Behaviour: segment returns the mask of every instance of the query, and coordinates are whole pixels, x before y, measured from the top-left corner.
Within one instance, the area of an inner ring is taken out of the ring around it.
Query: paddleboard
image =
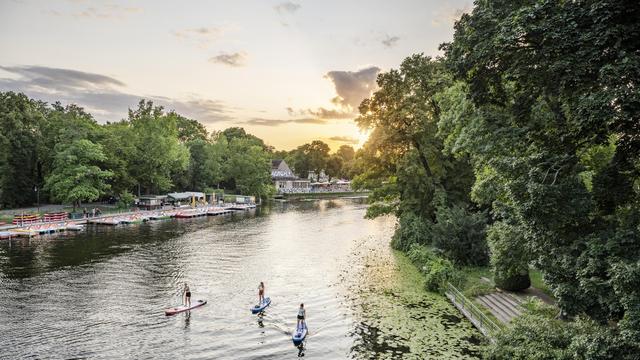
[[[256,305],[253,307],[251,309],[252,314],[257,314],[263,311],[264,311],[265,308],[269,306],[271,302],[270,297],[265,297],[260,305]]]
[[[191,302],[191,306],[186,306],[184,305],[171,308],[165,309],[165,315],[170,316],[170,315],[174,315],[178,313],[186,311],[205,305],[208,302],[205,300],[198,300],[194,302]]]
[[[294,346],[298,346],[303,342],[307,335],[308,331],[305,321],[302,326],[298,326],[293,334],[292,338]]]

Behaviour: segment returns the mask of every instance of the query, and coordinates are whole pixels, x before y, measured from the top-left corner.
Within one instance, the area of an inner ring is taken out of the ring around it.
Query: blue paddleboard
[[[262,302],[262,303],[251,308],[252,315],[253,314],[257,314],[263,311],[264,311],[264,309],[270,305],[271,301],[269,297],[265,297]]]
[[[305,321],[302,326],[298,326],[293,334],[292,338],[294,346],[298,346],[303,342],[307,335],[308,331]]]

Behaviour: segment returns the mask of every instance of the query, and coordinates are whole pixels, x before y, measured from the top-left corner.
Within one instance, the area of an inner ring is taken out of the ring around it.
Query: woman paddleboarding
[[[191,294],[190,289],[187,283],[185,281],[184,286],[184,302],[185,306],[190,307],[191,305]]]
[[[258,305],[261,305],[264,301],[264,297],[265,287],[263,282],[260,282],[258,289],[258,294],[259,300]]]

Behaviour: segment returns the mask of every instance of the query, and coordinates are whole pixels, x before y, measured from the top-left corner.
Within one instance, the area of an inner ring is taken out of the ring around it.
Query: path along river
[[[160,221],[114,227],[88,226],[84,232],[0,242],[0,358],[110,358],[277,359],[295,358],[299,353],[290,340],[299,302],[305,302],[310,333],[303,354],[310,359],[407,359],[474,358],[478,356],[480,336],[443,297],[423,292],[416,270],[388,247],[395,221],[391,218],[363,219],[366,207],[360,200],[339,199],[277,204],[255,211],[223,217]],[[208,299],[209,305],[167,318],[162,309],[181,302],[181,284],[186,281],[190,284],[194,299]],[[250,314],[249,308],[257,301],[257,287],[260,281],[266,282],[266,294],[274,300],[262,319]]]

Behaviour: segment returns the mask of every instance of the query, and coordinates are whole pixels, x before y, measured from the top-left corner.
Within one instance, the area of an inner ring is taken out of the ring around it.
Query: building
[[[142,195],[139,199],[137,204],[139,208],[147,210],[153,210],[162,208],[165,204],[167,200],[167,196],[163,195]]]
[[[272,160],[271,178],[278,193],[302,193],[310,191],[310,181],[305,179],[298,178],[291,170],[284,160],[280,159],[278,160]]]
[[[200,192],[181,192],[177,193],[168,193],[168,201],[174,205],[189,205],[206,204],[206,197],[204,193]]]
[[[329,177],[325,174],[324,170],[321,170],[320,173],[319,178],[316,174],[314,170],[310,170],[308,173],[308,179],[313,182],[319,182],[323,183],[325,182],[329,182]]]

